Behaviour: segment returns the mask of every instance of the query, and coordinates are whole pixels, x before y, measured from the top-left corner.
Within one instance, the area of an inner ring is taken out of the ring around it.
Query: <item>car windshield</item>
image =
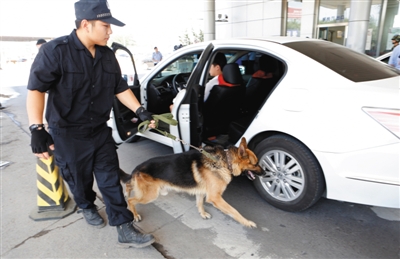
[[[400,71],[375,61],[366,55],[357,52],[343,46],[323,41],[307,41],[303,42],[293,42],[284,44],[284,45],[297,51],[311,58],[346,78],[355,82],[359,82],[377,80],[398,76],[400,75]]]

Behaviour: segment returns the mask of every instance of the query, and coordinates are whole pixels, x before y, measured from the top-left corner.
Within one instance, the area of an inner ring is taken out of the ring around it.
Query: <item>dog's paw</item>
[[[211,218],[211,214],[210,214],[206,212],[202,213],[200,213],[201,217],[204,219],[210,219]]]
[[[257,228],[257,227],[256,223],[253,222],[248,220],[244,225],[247,227],[252,228]]]
[[[137,215],[134,215],[134,222],[140,222],[141,221],[141,217],[138,213]]]
[[[161,188],[160,191],[160,195],[165,196],[168,194],[168,190],[164,188]]]

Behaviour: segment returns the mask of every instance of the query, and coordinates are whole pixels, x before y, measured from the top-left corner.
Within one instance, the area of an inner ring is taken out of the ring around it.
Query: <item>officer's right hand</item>
[[[150,124],[147,126],[150,128],[156,128],[155,121],[152,116],[153,114],[145,109],[144,107],[140,106],[135,112],[137,116],[138,116],[141,121],[146,121],[146,120],[150,121]]]
[[[50,134],[44,128],[40,129],[32,130],[31,135],[31,145],[32,151],[37,157],[46,159],[50,158],[49,151],[49,149],[54,151],[54,142]]]

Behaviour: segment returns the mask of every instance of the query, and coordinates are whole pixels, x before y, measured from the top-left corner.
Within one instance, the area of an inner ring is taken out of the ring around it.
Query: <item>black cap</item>
[[[124,26],[125,24],[118,20],[113,17],[109,8],[107,0],[81,0],[75,3],[75,14],[77,20],[100,20],[107,23],[119,26]]]
[[[400,35],[397,34],[393,36],[391,40],[395,40],[394,41],[400,42]]]
[[[36,44],[36,45],[40,45],[46,43],[47,41],[43,39],[38,39],[37,43]]]

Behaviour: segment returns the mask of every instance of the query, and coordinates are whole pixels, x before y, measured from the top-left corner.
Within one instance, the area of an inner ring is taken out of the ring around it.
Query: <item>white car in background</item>
[[[390,52],[386,53],[376,58],[378,60],[384,63],[388,64],[389,62],[390,57],[392,53],[393,52]]]
[[[161,62],[148,74],[132,86],[132,90],[147,110],[156,114],[169,113],[170,105],[174,102],[172,113],[179,123],[168,128],[170,133],[195,147],[206,144],[237,145],[241,137],[247,138],[249,148],[256,152],[265,174],[253,181],[256,189],[265,200],[274,206],[287,211],[299,211],[307,209],[318,201],[320,197],[350,202],[394,208],[400,208],[400,124],[400,72],[376,60],[342,46],[322,40],[282,37],[264,39],[243,39],[221,40],[187,46],[175,52]],[[188,151],[190,147],[152,130],[137,134],[138,121],[135,115],[116,100],[109,124],[113,129],[116,142],[130,141],[134,135],[148,138],[171,147],[175,153]],[[208,80],[211,62],[218,51],[224,53],[228,60],[228,69],[224,70],[224,78],[237,86],[227,89],[222,86],[214,87],[207,102],[203,103],[204,87]],[[258,69],[260,59],[263,55],[268,57],[274,80],[263,81],[254,88],[252,76]],[[120,45],[114,43],[113,48],[123,50]]]

